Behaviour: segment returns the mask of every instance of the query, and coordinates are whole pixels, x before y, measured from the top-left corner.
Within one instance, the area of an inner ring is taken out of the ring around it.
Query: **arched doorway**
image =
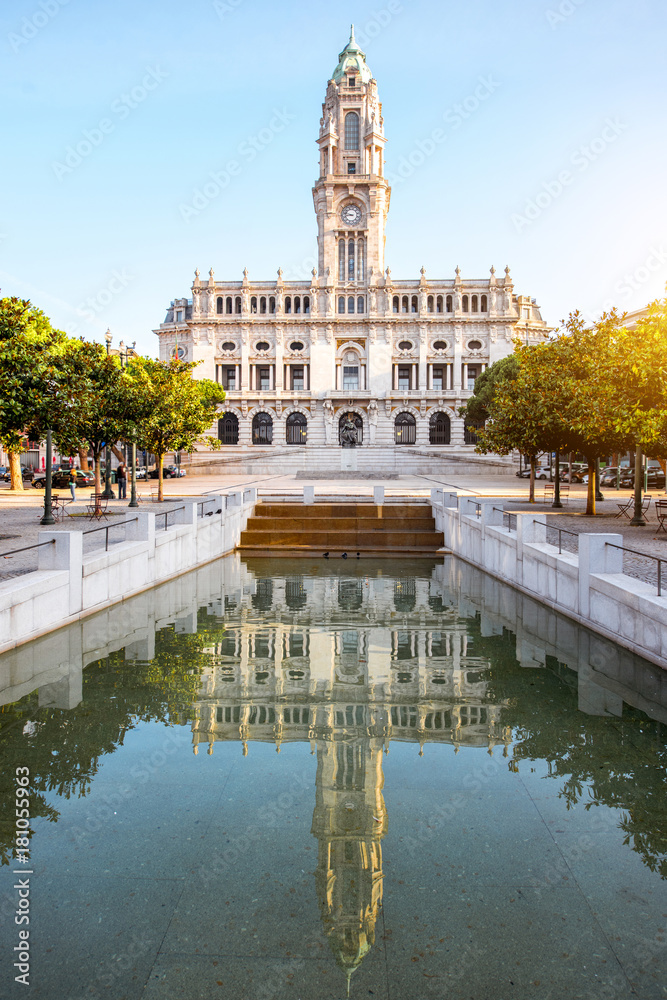
[[[259,412],[253,417],[252,426],[252,443],[255,445],[272,444],[273,432],[273,422],[271,416],[265,412]]]
[[[416,421],[414,416],[408,412],[400,412],[396,418],[395,423],[395,443],[399,445],[406,445],[415,444],[416,440]]]
[[[429,443],[439,445],[449,445],[451,440],[451,424],[449,416],[441,410],[431,415],[429,423]]]
[[[239,438],[239,426],[238,417],[232,413],[228,413],[218,420],[218,438],[223,445],[237,445]]]
[[[303,414],[296,412],[289,415],[286,421],[286,444],[306,444],[307,436],[307,422],[306,418]]]

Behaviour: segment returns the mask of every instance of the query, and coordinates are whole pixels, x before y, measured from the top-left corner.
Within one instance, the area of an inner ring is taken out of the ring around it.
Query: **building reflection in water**
[[[227,618],[225,636],[208,650],[211,666],[204,671],[193,731],[194,753],[204,743],[211,754],[216,741],[240,740],[245,755],[252,741],[273,742],[279,753],[283,743],[309,741],[318,758],[312,832],[319,844],[315,882],[323,926],[332,951],[348,979],[372,947],[383,892],[382,843],[389,822],[383,796],[382,759],[392,740],[417,743],[421,755],[427,742],[486,747],[491,754],[498,745],[506,755],[511,738],[510,728],[501,724],[502,702],[489,703],[486,676],[491,661],[473,654],[465,620],[444,605],[437,578],[407,576],[403,579],[333,575],[256,578],[250,594],[243,597],[238,614]],[[253,610],[271,614],[272,626],[253,622]]]

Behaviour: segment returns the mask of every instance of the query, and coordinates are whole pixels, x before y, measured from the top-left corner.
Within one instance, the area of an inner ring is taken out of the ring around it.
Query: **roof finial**
[[[355,38],[354,35],[354,24],[351,24],[351,29],[350,40],[349,40],[351,44],[356,44]]]

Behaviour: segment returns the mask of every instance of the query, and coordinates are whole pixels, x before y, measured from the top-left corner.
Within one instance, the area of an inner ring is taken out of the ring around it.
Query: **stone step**
[[[418,520],[425,517],[432,521],[432,510],[429,504],[407,504],[403,503],[389,504],[380,507],[369,503],[352,502],[318,502],[311,505],[270,502],[258,503],[255,508],[254,516],[260,518],[280,518],[306,520],[304,519],[359,518],[372,519],[387,522],[394,520],[402,522],[408,519]]]
[[[382,549],[386,547],[414,549],[428,547],[433,551],[443,546],[444,542],[443,534],[434,530],[426,531],[413,531],[408,528],[398,531],[368,531],[352,529],[342,532],[333,529],[327,530],[303,530],[291,531],[277,528],[262,530],[252,526],[241,533],[240,547],[264,548],[283,547],[305,547],[327,549],[334,547],[339,550],[346,549]]]
[[[296,514],[292,518],[282,517],[278,518],[260,517],[252,520],[251,528],[259,530],[300,531],[334,531],[344,533],[352,531],[364,531],[382,533],[389,531],[409,530],[414,531],[432,531],[434,526],[433,517],[380,519],[376,518],[335,517],[303,518]]]

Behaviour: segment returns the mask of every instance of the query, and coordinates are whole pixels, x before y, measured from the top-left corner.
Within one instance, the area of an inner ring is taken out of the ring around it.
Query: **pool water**
[[[0,732],[3,774],[0,798],[1,996],[23,996],[12,965],[19,940],[17,879],[29,883],[30,996],[42,998],[233,998],[239,1000],[354,998],[501,1000],[508,998],[667,998],[667,923],[666,674],[454,559],[442,561],[241,560],[235,555],[0,660],[6,690]],[[16,769],[30,773],[30,850],[23,866],[14,855]]]

